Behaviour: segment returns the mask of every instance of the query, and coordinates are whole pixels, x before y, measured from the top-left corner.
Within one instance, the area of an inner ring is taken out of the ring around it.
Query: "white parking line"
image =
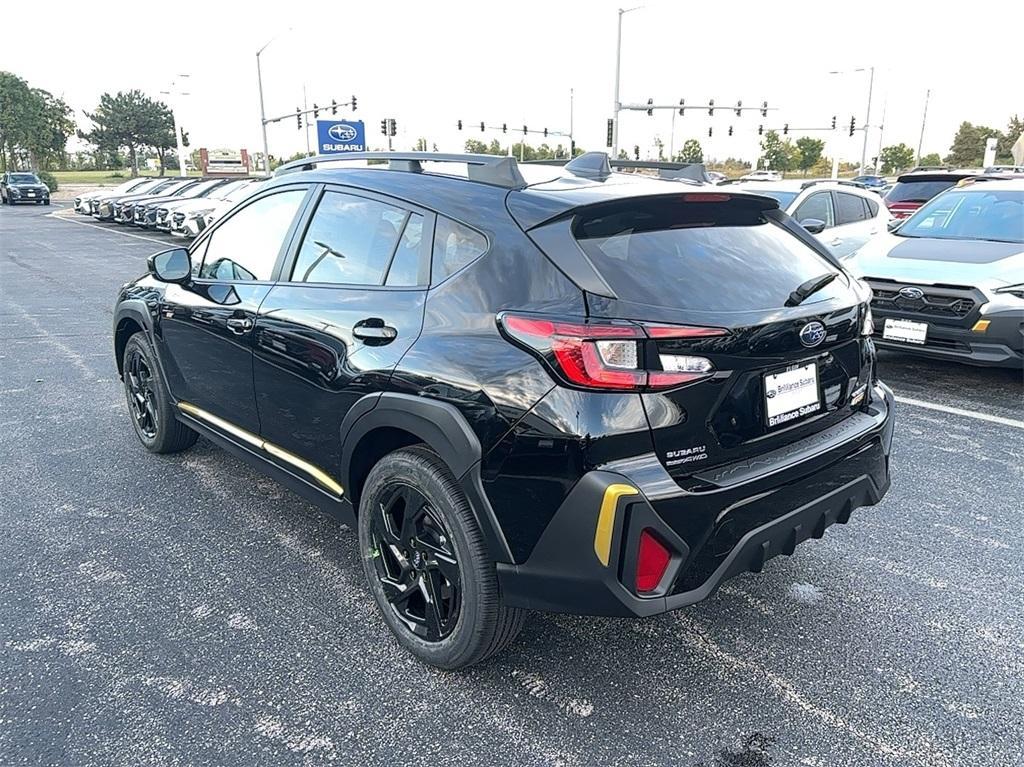
[[[1020,429],[1024,429],[1024,421],[949,406],[941,405],[907,397],[895,396],[896,401],[900,403],[960,416],[967,417]]]
[[[85,226],[97,229],[105,232],[112,233],[160,244],[167,244],[167,241],[121,231],[83,221],[79,221],[56,212],[48,215],[47,217],[66,222]]]

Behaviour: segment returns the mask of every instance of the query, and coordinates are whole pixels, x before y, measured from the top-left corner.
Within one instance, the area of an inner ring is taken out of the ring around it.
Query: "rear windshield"
[[[886,195],[885,200],[889,202],[926,202],[941,192],[953,186],[957,182],[956,178],[948,180],[935,180],[903,181],[897,182],[894,186]]]
[[[619,298],[629,302],[712,311],[740,311],[782,307],[792,291],[808,280],[837,270],[795,236],[765,219],[757,206],[735,201],[726,204],[683,202],[674,199],[644,203],[641,209],[635,203],[610,207],[580,215],[574,225],[574,236]],[[838,279],[814,295],[808,303],[837,296],[843,287]]]

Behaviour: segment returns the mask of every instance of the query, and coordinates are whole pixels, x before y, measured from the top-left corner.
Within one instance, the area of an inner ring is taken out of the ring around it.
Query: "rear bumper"
[[[730,578],[747,571],[759,572],[771,557],[791,553],[808,538],[820,538],[831,524],[848,522],[854,508],[879,503],[890,485],[889,462],[894,424],[893,393],[881,382],[873,389],[873,400],[865,411],[822,434],[749,462],[719,468],[701,491],[687,492],[644,461],[634,461],[635,470],[589,472],[578,482],[544,532],[526,563],[496,565],[504,599],[511,606],[547,611],[597,615],[648,616],[672,610],[706,599]],[[670,564],[656,591],[644,596],[633,591],[637,544],[642,529],[649,529],[673,551]],[[599,558],[598,517],[612,485],[634,487],[638,492],[619,496],[615,503],[607,565]]]
[[[976,332],[967,327],[954,327],[928,321],[928,335],[925,345],[920,345],[884,340],[882,334],[885,317],[907,316],[890,313],[875,315],[876,331],[873,340],[878,348],[897,351],[918,356],[955,361],[978,366],[1007,367],[1024,367],[1024,311],[1006,310],[988,314],[982,313],[979,318],[990,321],[985,333]]]

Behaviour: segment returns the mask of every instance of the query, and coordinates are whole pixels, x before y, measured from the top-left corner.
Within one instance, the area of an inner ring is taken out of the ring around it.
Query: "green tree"
[[[475,139],[467,139],[464,145],[464,149],[467,153],[478,154],[484,154],[488,153],[488,145],[482,141]]]
[[[825,144],[823,140],[806,137],[802,137],[796,140],[796,148],[799,152],[799,156],[798,167],[806,177],[808,171],[816,166],[821,158],[824,150]]]
[[[985,126],[976,126],[966,121],[961,123],[951,145],[950,152],[946,159],[948,163],[955,166],[966,167],[978,166],[983,162],[986,140],[991,137],[995,137],[1001,142],[1005,141],[1003,134],[998,130]]]
[[[800,160],[799,150],[787,140],[783,141],[776,131],[770,130],[765,132],[761,145],[762,152],[761,163],[766,168],[780,172],[790,170],[798,165]]]
[[[0,167],[16,169],[23,165],[38,169],[46,169],[63,162],[66,143],[75,130],[71,110],[64,101],[41,89],[31,88],[26,81],[9,72],[0,72]]]
[[[918,160],[918,165],[923,166],[938,166],[942,165],[942,160],[939,153],[934,152],[921,156]]]
[[[703,152],[702,147],[699,141],[691,138],[685,141],[681,149],[677,154],[675,160],[679,162],[687,162],[698,163],[703,162]]]
[[[881,172],[886,174],[900,171],[908,168],[913,164],[914,156],[914,150],[903,143],[887,146],[882,149],[880,157],[881,167]]]
[[[1009,164],[1013,163],[1012,148],[1017,139],[1024,133],[1024,120],[1021,120],[1016,114],[1009,119],[1007,129],[1002,139],[997,147],[997,153],[996,162],[1002,164]]]
[[[80,137],[96,146],[102,151],[126,149],[133,177],[137,175],[139,155],[147,147],[154,148],[162,162],[165,154],[176,143],[171,112],[164,103],[154,100],[137,90],[126,92],[119,92],[115,95],[104,93],[96,110],[86,114],[95,126],[92,131],[79,133]]]
[[[498,139],[492,139],[486,150],[486,154],[499,155],[505,155],[506,153],[505,149],[501,145]]]

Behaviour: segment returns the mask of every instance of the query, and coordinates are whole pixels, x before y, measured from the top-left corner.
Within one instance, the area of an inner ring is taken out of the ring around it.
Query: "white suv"
[[[891,215],[877,194],[852,183],[832,180],[812,181],[791,180],[776,182],[738,183],[735,188],[747,193],[769,196],[777,200],[781,208],[807,229],[839,259],[849,258],[875,235],[886,232]]]
[[[770,181],[774,182],[783,180],[782,174],[777,171],[765,170],[755,170],[740,177],[740,181]]]

